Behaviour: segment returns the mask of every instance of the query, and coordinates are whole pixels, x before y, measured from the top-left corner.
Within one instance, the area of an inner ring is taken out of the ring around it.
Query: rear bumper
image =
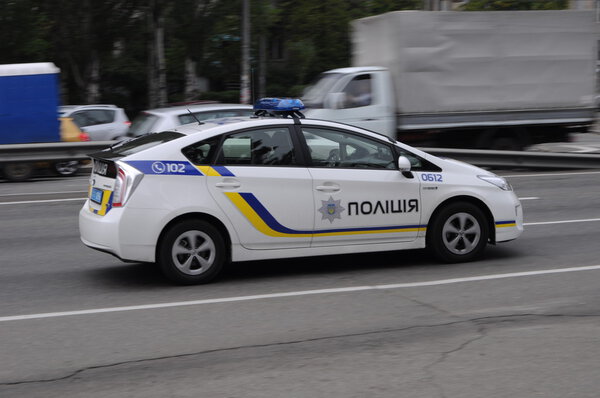
[[[80,239],[88,247],[111,254],[123,261],[150,262],[155,262],[155,247],[158,236],[157,228],[154,224],[161,216],[154,218],[141,215],[134,209],[113,208],[104,216],[97,215],[90,211],[87,201],[79,212],[79,221]]]

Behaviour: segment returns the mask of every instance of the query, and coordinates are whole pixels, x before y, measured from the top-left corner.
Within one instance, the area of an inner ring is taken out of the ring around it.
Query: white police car
[[[88,199],[80,212],[79,223],[82,242],[89,247],[110,253],[123,260],[158,263],[167,277],[182,284],[204,283],[215,277],[225,262],[349,253],[428,248],[440,259],[447,262],[469,261],[481,255],[486,245],[516,239],[523,231],[521,204],[505,180],[485,170],[463,163],[433,156],[375,133],[338,123],[300,118],[296,101],[269,99],[261,102],[265,114],[283,110],[295,114],[291,118],[243,117],[190,124],[168,131],[143,136],[92,155],[93,163]]]

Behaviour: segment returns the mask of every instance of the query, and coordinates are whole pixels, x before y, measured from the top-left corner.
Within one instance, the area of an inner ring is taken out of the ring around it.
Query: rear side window
[[[287,166],[296,164],[296,155],[290,132],[287,127],[273,127],[244,131],[228,135],[221,140],[221,136],[206,139],[183,149],[182,153],[195,165],[215,164],[220,165],[242,165],[257,166],[261,165],[272,166]]]
[[[219,144],[221,137],[217,136],[199,142],[189,146],[182,149],[182,152],[187,159],[195,165],[206,165],[210,164],[212,159],[214,158],[219,146]]]
[[[296,160],[294,148],[288,127],[273,127],[241,132],[229,135],[224,140],[220,151],[219,151],[216,163],[220,165],[248,165],[287,166],[296,164]]]

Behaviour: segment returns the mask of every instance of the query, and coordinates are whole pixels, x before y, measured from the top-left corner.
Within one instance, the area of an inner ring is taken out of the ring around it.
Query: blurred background
[[[69,0],[4,0],[0,20],[0,64],[43,62],[53,62],[61,69],[61,104],[114,104],[125,109],[130,119],[143,109],[159,107],[169,104],[201,100],[248,103],[254,98],[269,96],[299,96],[306,85],[324,70],[350,65],[351,54],[349,21],[394,10],[530,10],[594,8],[595,0],[327,0],[292,1],[288,0]]]

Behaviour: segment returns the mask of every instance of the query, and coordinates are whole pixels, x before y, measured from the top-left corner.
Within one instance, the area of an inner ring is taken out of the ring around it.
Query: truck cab
[[[395,101],[391,78],[388,69],[381,67],[351,67],[331,70],[320,75],[311,86],[306,89],[302,99],[307,109],[305,113],[307,117],[315,119],[332,120],[360,127],[383,134],[395,139],[396,133]]]

